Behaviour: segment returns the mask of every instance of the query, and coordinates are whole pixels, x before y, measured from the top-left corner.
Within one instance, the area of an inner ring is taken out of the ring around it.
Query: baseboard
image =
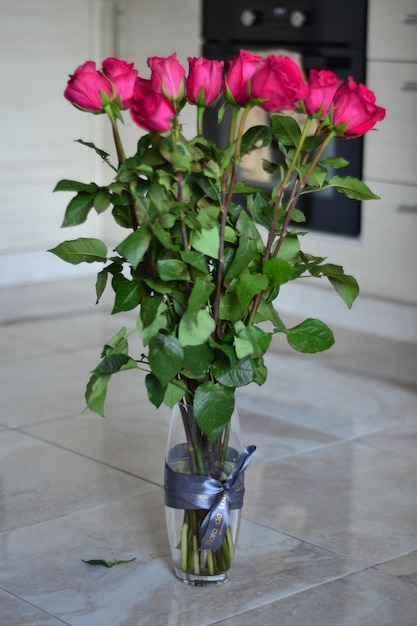
[[[73,265],[66,263],[52,254],[45,251],[30,251],[13,254],[8,254],[0,255],[0,288],[29,285],[39,283],[48,282],[81,277],[92,276],[97,273],[97,264],[85,264]]]
[[[313,317],[318,318],[330,325],[355,330],[411,343],[417,344],[417,306],[374,298],[361,294],[349,311],[334,290],[314,285],[299,283],[289,283],[283,286],[276,304],[280,313],[302,318]],[[97,264],[89,264],[71,265],[44,251],[0,255],[0,288],[17,286],[94,276],[97,272]]]

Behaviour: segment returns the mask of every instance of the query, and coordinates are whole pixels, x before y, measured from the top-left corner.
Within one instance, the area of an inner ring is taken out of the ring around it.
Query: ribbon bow
[[[252,445],[247,447],[240,455],[232,471],[224,483],[209,476],[183,474],[175,472],[166,464],[165,471],[165,504],[173,508],[196,509],[207,509],[208,513],[200,525],[200,534],[203,535],[200,550],[209,549],[220,549],[230,522],[230,509],[238,509],[243,506],[244,484],[244,472],[254,458],[256,451],[256,446]]]

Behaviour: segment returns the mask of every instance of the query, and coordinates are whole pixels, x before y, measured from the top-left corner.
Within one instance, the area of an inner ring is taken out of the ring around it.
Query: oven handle
[[[404,23],[417,23],[417,14],[406,14],[404,18]]]
[[[398,211],[400,212],[407,213],[417,213],[417,205],[400,204],[398,207]]]
[[[402,84],[402,90],[405,91],[417,91],[417,82],[415,81],[407,81]]]

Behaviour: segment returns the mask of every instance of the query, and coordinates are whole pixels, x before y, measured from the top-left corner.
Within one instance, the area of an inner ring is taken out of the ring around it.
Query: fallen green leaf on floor
[[[107,561],[103,559],[96,559],[86,560],[82,559],[81,558],[82,562],[93,565],[101,565],[110,568],[114,566],[115,565],[123,563],[128,563],[133,561],[136,560],[136,557],[131,558],[133,559],[123,560]]]

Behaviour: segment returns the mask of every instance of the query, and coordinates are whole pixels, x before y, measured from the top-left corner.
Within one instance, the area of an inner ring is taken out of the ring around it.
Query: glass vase
[[[193,585],[220,584],[226,582],[233,559],[238,535],[244,491],[243,469],[236,478],[237,466],[242,461],[239,418],[236,408],[229,423],[213,443],[199,429],[195,420],[192,406],[179,403],[173,408],[168,440],[165,470],[165,505],[167,530],[176,577],[185,583]],[[229,491],[228,481],[233,480],[233,485]]]

